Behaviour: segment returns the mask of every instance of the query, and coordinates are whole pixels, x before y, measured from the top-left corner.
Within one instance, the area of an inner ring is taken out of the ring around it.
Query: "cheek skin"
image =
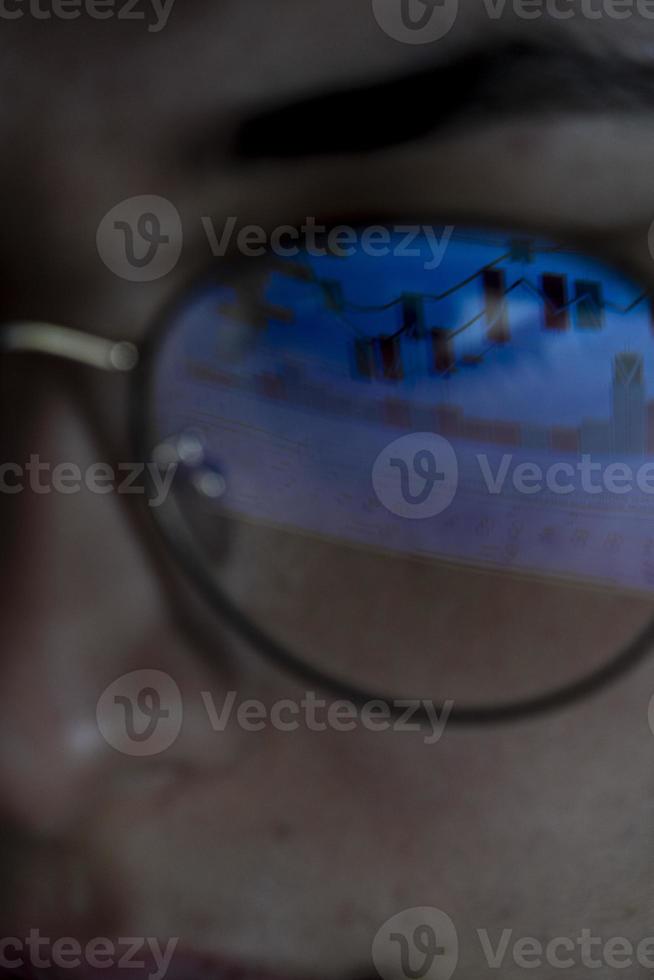
[[[455,919],[464,940],[462,954],[469,969],[482,967],[475,957],[474,930],[511,928],[524,935],[533,934],[534,923],[547,922],[548,935],[572,935],[599,921],[608,935],[646,935],[652,867],[647,801],[652,796],[651,741],[646,722],[647,698],[638,689],[648,677],[642,677],[581,710],[542,722],[485,733],[449,732],[437,746],[426,747],[419,735],[323,734],[255,736],[243,733],[242,765],[178,787],[163,804],[142,813],[118,804],[97,821],[85,843],[99,881],[111,887],[116,903],[116,923],[144,935],[178,935],[199,951],[332,977],[368,970],[370,943],[380,923],[401,909],[424,904],[442,908]]]

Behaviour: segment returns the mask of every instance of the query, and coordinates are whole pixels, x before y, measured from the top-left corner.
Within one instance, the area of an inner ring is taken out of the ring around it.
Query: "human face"
[[[222,976],[230,970],[350,978],[370,974],[372,940],[383,922],[407,907],[433,906],[446,911],[459,928],[461,976],[478,976],[488,969],[475,933],[577,937],[584,928],[637,941],[650,934],[652,741],[647,721],[652,671],[647,665],[591,701],[518,727],[448,732],[434,747],[419,733],[245,731],[234,723],[218,736],[207,723],[201,691],[220,704],[229,690],[267,703],[305,696],[307,690],[220,633],[220,656],[203,659],[193,638],[216,630],[125,496],[25,494],[2,500],[4,528],[3,654],[0,678],[0,818],[2,822],[2,935],[63,937],[136,936],[180,940],[170,975]],[[495,20],[477,6],[463,4],[454,28],[434,45],[401,44],[381,31],[366,3],[349,0],[207,3],[179,0],[164,29],[149,33],[141,22],[19,18],[2,24],[2,254],[4,319],[44,319],[139,342],[150,319],[207,258],[200,214],[231,215],[271,228],[306,215],[425,215],[520,228],[574,240],[648,284],[653,278],[647,232],[654,214],[654,138],[649,110],[654,24],[640,16],[526,20],[509,13]],[[7,460],[31,455],[86,464],[124,452],[126,424],[121,387],[48,364],[11,360],[4,367],[3,436]],[[398,121],[372,100],[361,123],[371,144],[365,155],[324,142],[307,155],[296,137],[295,152],[256,142],[238,157],[233,149],[246,122],[272,106],[406,76],[434,68],[431,86],[412,89],[407,114],[418,121],[410,140],[392,141]],[[513,581],[479,593],[477,617],[467,628],[484,632],[503,607],[496,648],[516,658],[521,624],[540,621],[554,651],[580,618],[593,622],[597,637],[625,635],[650,618],[649,600],[556,594]],[[173,200],[189,225],[183,259],[172,274],[145,286],[118,279],[99,260],[94,240],[102,218],[116,203],[142,193]],[[184,695],[185,723],[174,747],[149,759],[119,754],[101,737],[95,715],[99,697],[119,676],[141,669],[165,671]],[[481,76],[472,94],[437,73],[462,63]],[[312,583],[293,581],[290,606],[299,615],[327,569],[317,569]],[[255,573],[273,608],[277,584],[268,581],[264,551]],[[173,614],[182,598],[192,633]],[[513,958],[503,976],[523,975]],[[365,574],[382,575],[370,558]]]

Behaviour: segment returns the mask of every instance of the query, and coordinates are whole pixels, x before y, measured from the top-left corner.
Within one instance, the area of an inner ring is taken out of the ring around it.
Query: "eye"
[[[654,438],[654,335],[648,294],[609,266],[566,246],[521,233],[427,226],[337,229],[289,251],[214,273],[181,299],[164,324],[150,376],[149,448],[178,446],[180,438],[194,448],[176,482],[178,500],[212,574],[247,613],[319,668],[368,689],[460,697],[531,696],[600,665],[646,621],[645,597],[654,587]]]

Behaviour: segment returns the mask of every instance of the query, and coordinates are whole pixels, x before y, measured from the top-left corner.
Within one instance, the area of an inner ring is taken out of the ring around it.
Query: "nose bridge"
[[[138,670],[163,671],[182,685],[195,682],[192,656],[181,654],[179,634],[172,628],[160,587],[126,509],[130,502],[100,481],[103,492],[92,492],[85,479],[93,466],[117,472],[116,460],[103,459],[90,426],[65,386],[72,379],[59,380],[54,362],[49,362],[46,371],[21,369],[21,384],[12,386],[15,400],[5,398],[4,427],[17,422],[0,477],[3,583],[0,599],[3,642],[0,652],[0,818],[48,832],[79,816],[116,778],[147,780],[154,769],[178,765],[187,754],[197,754],[197,739],[179,740],[165,756],[135,760],[115,750],[98,725],[97,706],[102,693],[122,676]],[[30,384],[37,384],[31,409]]]
[[[78,467],[80,473],[93,462],[93,441],[75,410],[56,390],[51,402],[39,404],[38,419],[12,446],[11,474],[5,468],[1,501],[6,538],[4,586],[1,599],[4,641],[0,661],[0,807],[22,822],[55,823],[77,804],[87,782],[114,761],[98,730],[94,714],[98,690],[115,678],[149,615],[155,601],[142,558],[123,524],[122,508],[112,496],[93,496],[84,486],[71,493],[72,481],[54,481],[57,465]]]
[[[11,430],[6,459],[18,467],[5,482],[20,485],[19,492],[4,493],[0,474],[0,562],[5,573],[0,598],[3,645],[0,651],[0,827],[5,819],[36,832],[61,832],[103,802],[117,802],[127,793],[147,793],[182,773],[222,767],[240,747],[236,731],[221,736],[219,747],[205,715],[201,693],[208,690],[219,696],[233,665],[222,667],[218,648],[215,664],[202,661],[176,626],[169,591],[164,589],[127,509],[139,501],[118,495],[114,486],[90,489],[86,476],[98,465],[116,473],[122,461],[104,458],[91,426],[69,388],[74,379],[57,373],[52,361],[42,370],[25,369],[2,401],[4,425]]]

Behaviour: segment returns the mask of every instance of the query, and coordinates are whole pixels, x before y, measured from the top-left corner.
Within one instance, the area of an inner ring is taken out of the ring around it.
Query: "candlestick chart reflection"
[[[161,351],[157,388],[157,427],[162,441],[183,432],[195,433],[220,480],[221,494],[197,510],[239,527],[239,536],[265,536],[267,561],[285,555],[309,576],[314,566],[296,558],[301,547],[334,557],[347,577],[354,567],[375,579],[374,562],[402,570],[400,578],[418,582],[410,606],[415,620],[416,589],[422,595],[428,581],[439,597],[440,621],[462,646],[443,589],[453,588],[459,613],[471,578],[511,595],[542,587],[590,589],[646,597],[654,591],[654,320],[649,294],[608,265],[556,243],[504,232],[458,229],[449,237],[439,265],[424,234],[402,250],[403,235],[392,231],[386,255],[355,245],[347,256],[303,251],[290,259],[272,258],[242,280],[213,274],[176,307]],[[381,633],[368,624],[373,641],[361,641],[369,661]],[[410,643],[423,642],[403,619],[404,634]],[[339,642],[332,624],[322,623],[330,642]]]

